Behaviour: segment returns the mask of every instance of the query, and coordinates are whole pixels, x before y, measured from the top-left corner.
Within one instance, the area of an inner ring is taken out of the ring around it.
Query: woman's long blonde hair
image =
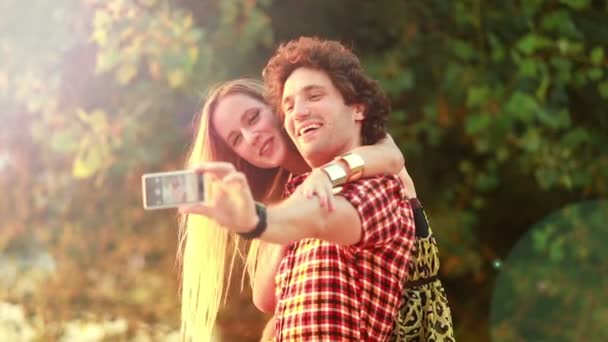
[[[181,339],[185,341],[205,342],[211,338],[222,299],[229,284],[235,259],[238,253],[239,241],[237,236],[220,227],[213,221],[199,215],[182,215],[179,219],[179,239],[178,258],[181,262],[182,269],[181,290],[182,301],[181,318]],[[206,161],[225,161],[233,163],[239,171],[245,173],[254,196],[258,200],[267,202],[277,198],[287,178],[287,173],[281,169],[260,169],[238,157],[216,132],[211,120],[219,101],[229,95],[244,94],[265,103],[265,90],[262,82],[252,79],[237,79],[217,85],[210,90],[198,120],[198,128],[185,165],[189,168]],[[259,244],[254,242],[249,245],[245,262],[252,288],[256,268]],[[231,252],[230,264],[227,264],[229,253],[229,248]]]

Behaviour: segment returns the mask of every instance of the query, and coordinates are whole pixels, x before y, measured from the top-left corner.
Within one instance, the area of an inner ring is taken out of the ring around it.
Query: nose
[[[293,116],[294,120],[299,121],[306,119],[310,116],[310,109],[306,104],[301,101],[296,101],[294,104],[293,112]]]
[[[241,129],[241,133],[243,137],[244,140],[249,144],[253,146],[256,146],[259,140],[260,135],[256,132],[252,132],[247,129]]]

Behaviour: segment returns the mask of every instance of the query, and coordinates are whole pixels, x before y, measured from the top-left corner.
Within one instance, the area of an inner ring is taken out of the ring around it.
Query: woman
[[[269,202],[277,201],[290,174],[298,174],[311,171],[282,129],[277,116],[265,102],[263,85],[255,80],[242,79],[224,83],[211,93],[201,113],[199,128],[187,162],[189,168],[203,161],[219,160],[231,162],[246,175],[257,200]],[[183,256],[182,302],[182,335],[187,339],[204,340],[210,336],[222,296],[227,243],[232,237],[225,230],[214,227],[212,222],[200,216],[181,217],[181,245],[180,252]],[[282,253],[281,246],[265,245],[260,249],[259,243],[253,243],[250,247],[246,262],[252,281],[254,304],[264,311],[272,311],[274,307],[274,274]],[[361,156],[365,162],[364,176],[382,173],[398,173],[403,165],[403,156],[389,137],[380,144],[358,148],[353,151]],[[310,198],[317,197],[321,205],[329,210],[333,208],[332,186],[326,174],[321,169],[315,169],[299,189]],[[266,267],[257,269],[258,260]]]

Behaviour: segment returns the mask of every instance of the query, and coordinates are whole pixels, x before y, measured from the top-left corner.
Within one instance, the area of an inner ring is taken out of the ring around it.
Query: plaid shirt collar
[[[306,172],[308,173],[301,174],[297,176],[292,177],[287,183],[285,186],[285,194],[287,195],[291,194],[295,191],[297,187],[303,183],[305,179],[309,176],[311,172]]]

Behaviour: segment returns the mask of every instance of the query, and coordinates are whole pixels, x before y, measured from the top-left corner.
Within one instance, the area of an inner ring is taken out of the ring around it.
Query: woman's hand
[[[298,188],[299,194],[309,199],[316,197],[318,198],[322,208],[326,208],[330,212],[336,209],[333,196],[333,186],[327,174],[321,168],[314,168],[306,179]]]
[[[404,188],[407,198],[416,198],[417,196],[415,188],[413,181],[406,168],[404,166],[401,171],[397,174]]]

